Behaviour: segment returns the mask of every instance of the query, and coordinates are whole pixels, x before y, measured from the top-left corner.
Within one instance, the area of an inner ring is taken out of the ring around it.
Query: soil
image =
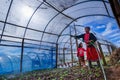
[[[108,62],[108,63],[114,65],[107,68],[106,69],[107,79],[110,80],[120,80],[120,48],[116,49],[115,49],[110,56],[110,58]]]
[[[77,66],[74,66],[76,67],[61,69],[55,69],[51,70],[50,68],[50,70],[36,71],[31,72],[20,75],[13,75],[16,77],[12,78],[14,77],[10,78],[9,76],[9,79],[7,78],[8,79],[2,78],[0,78],[0,80],[99,80],[104,80],[103,75],[100,69],[101,68],[95,67],[91,69],[85,68],[81,68]],[[107,80],[120,80],[120,64],[118,64],[114,66],[103,66],[105,67],[105,71],[107,78]]]
[[[107,77],[108,80],[120,80],[120,65],[114,65],[116,66],[112,66],[110,67],[105,69],[105,70]]]

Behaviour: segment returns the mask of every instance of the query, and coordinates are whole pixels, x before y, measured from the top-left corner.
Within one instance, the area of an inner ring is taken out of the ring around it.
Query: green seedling
[[[95,76],[98,77],[101,75],[99,73],[95,73]]]
[[[41,80],[40,76],[38,79],[39,80]]]

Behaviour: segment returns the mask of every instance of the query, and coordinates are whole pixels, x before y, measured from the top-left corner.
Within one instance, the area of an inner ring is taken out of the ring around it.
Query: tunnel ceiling
[[[23,43],[27,43],[39,45],[52,45],[57,43],[61,43],[63,44],[66,42],[70,43],[69,42],[70,26],[72,28],[74,27],[72,26],[76,26],[78,35],[85,32],[83,30],[84,26],[89,26],[93,29],[91,30],[96,33],[99,38],[104,38],[104,37],[112,42],[113,42],[118,45],[120,45],[120,32],[117,24],[113,14],[108,0],[1,0],[0,3],[0,37],[1,35],[0,41],[1,45],[12,45],[10,44],[15,45],[18,43],[20,46],[22,42]],[[72,29],[71,30],[72,34],[74,34],[74,30]],[[66,36],[63,34],[67,34]]]

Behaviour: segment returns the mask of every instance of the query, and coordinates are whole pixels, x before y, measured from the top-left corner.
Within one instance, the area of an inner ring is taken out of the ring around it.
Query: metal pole
[[[56,44],[56,67],[57,69],[58,61],[58,44]]]
[[[111,46],[107,45],[110,56],[111,54],[110,47]]]
[[[76,39],[76,49],[78,49],[78,39],[76,37],[75,41]],[[77,31],[75,26],[75,22],[74,24],[75,36],[77,36]],[[79,64],[81,68],[81,64],[79,58],[78,59],[79,63]]]
[[[98,54],[98,56],[100,64],[101,69],[104,77],[104,80],[107,80],[104,68],[100,60],[100,57],[98,48],[95,46],[97,45],[95,45],[92,43],[91,43],[95,48]],[[99,43],[98,42],[98,44],[99,44]]]
[[[100,51],[102,58],[104,65],[107,65],[104,55],[102,49],[101,45],[98,41],[98,44]]]
[[[1,34],[0,39],[0,43],[1,43],[3,35],[4,34],[7,21],[9,15],[13,2],[13,0],[11,0],[8,10],[6,16],[3,28]]]
[[[72,65],[73,67],[73,55],[72,44],[72,37],[70,36],[70,41],[71,53]],[[70,28],[70,34],[71,36],[71,26]]]
[[[108,16],[110,16],[110,14],[106,4],[104,0],[102,0],[105,8],[107,12]]]
[[[20,72],[22,72],[23,59],[24,47],[24,40],[23,38],[21,50],[21,54],[20,65]]]
[[[77,36],[77,31],[75,26],[75,22],[74,24],[75,36]],[[76,48],[78,48],[78,39],[76,37],[75,41],[76,39]]]
[[[65,63],[65,49],[67,48],[63,48],[63,63]]]

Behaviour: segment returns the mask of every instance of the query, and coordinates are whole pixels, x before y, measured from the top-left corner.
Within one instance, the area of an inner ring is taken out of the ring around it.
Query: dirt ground
[[[106,74],[107,76],[107,80],[120,80],[120,64],[118,65],[112,66],[105,69]]]
[[[44,70],[42,71],[35,71],[31,72],[21,75],[15,76],[17,77],[10,78],[6,77],[8,78],[0,78],[0,80],[104,80],[103,75],[100,69],[101,68],[95,67],[91,69],[85,68],[80,68],[76,66],[76,67],[69,68],[63,69],[46,70],[44,72]],[[120,80],[120,64],[117,64],[113,66],[104,66],[106,75],[107,76],[107,80]]]
[[[112,52],[112,53],[109,58],[109,62],[107,63],[114,65],[109,67],[107,69],[106,67],[106,72],[108,80],[120,80],[120,48],[116,49]]]

